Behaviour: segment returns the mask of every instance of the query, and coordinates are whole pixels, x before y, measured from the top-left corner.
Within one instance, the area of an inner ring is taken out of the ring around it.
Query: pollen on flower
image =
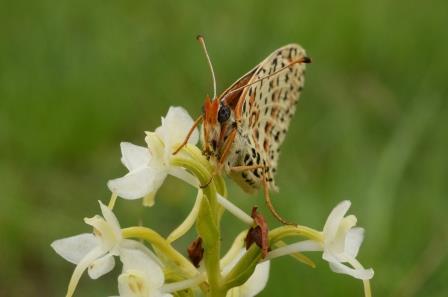
[[[93,232],[95,236],[102,237],[102,233],[99,229],[95,228],[93,228]]]

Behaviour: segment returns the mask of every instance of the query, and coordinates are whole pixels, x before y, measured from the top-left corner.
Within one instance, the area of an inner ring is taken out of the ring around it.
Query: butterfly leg
[[[274,207],[271,200],[269,190],[268,183],[266,177],[266,167],[267,166],[259,164],[261,165],[238,166],[232,167],[229,169],[235,172],[253,171],[252,170],[261,168],[263,169],[262,180],[264,195],[265,201],[269,209],[276,219],[280,221],[282,223],[286,225],[297,225],[295,224],[287,221],[281,216],[278,213]]]
[[[223,167],[226,160],[228,156],[231,151],[232,146],[234,142],[237,132],[236,126],[235,128],[233,128],[228,137],[225,141],[224,144],[223,152],[218,162],[217,169],[217,173],[221,172],[222,167]]]
[[[285,220],[276,210],[273,205],[270,197],[269,188],[268,182],[266,176],[266,168],[267,167],[263,166],[263,176],[262,181],[265,201],[269,209],[276,219],[285,225],[297,225],[294,223],[292,223]]]
[[[218,161],[217,167],[216,168],[212,176],[208,182],[204,185],[199,186],[202,188],[205,188],[210,184],[213,179],[214,176],[219,174],[221,171],[226,159],[227,159],[229,152],[230,154],[231,147],[236,136],[237,130],[235,127],[230,133],[224,144],[224,146],[223,153]]]
[[[193,125],[188,132],[187,135],[182,143],[173,153],[173,155],[176,155],[188,142],[192,134],[202,120],[203,118],[202,114],[201,116],[198,117],[193,124]]]

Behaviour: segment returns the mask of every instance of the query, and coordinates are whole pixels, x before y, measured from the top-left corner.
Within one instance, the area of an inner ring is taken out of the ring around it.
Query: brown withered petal
[[[269,251],[268,228],[268,226],[263,216],[257,211],[257,207],[255,205],[252,210],[251,216],[254,220],[255,226],[250,228],[245,239],[246,250],[253,244],[251,243],[256,243],[260,247],[262,251],[262,258],[266,257]]]
[[[262,229],[258,226],[254,227],[251,227],[248,231],[247,235],[245,239],[245,246],[248,250],[253,243],[257,244],[260,248],[262,247],[261,230]]]
[[[196,239],[188,246],[187,251],[190,260],[197,269],[199,265],[199,264],[203,257],[204,252],[204,248],[202,246],[202,239],[203,238],[199,237]]]

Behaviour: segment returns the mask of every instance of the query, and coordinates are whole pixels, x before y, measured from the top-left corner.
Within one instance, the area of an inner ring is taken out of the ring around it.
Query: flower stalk
[[[183,167],[197,177],[201,185],[204,185],[203,190],[205,199],[201,200],[196,226],[198,234],[202,238],[204,247],[204,262],[208,277],[210,287],[209,296],[214,297],[218,297],[225,296],[226,291],[221,288],[221,273],[219,264],[220,260],[220,228],[221,208],[218,203],[217,196],[217,188],[214,179],[213,170],[205,158],[201,154],[197,153],[196,149],[189,147],[189,159],[181,156],[172,158],[171,163],[176,166]],[[222,191],[224,191],[224,186],[220,185]]]
[[[181,254],[175,249],[171,245],[168,241],[159,234],[153,230],[149,228],[145,227],[130,227],[122,229],[122,234],[124,238],[135,238],[144,240],[151,244],[165,255],[174,261],[179,269],[188,277],[193,277],[199,274],[198,270],[192,265],[190,261]]]

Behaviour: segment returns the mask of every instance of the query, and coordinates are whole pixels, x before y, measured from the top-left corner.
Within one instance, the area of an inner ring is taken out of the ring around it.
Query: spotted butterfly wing
[[[291,119],[294,114],[299,97],[304,84],[305,64],[293,62],[306,57],[304,49],[296,44],[290,44],[276,50],[257,66],[246,74],[229,88],[219,97],[222,102],[230,106],[235,111],[229,121],[235,121],[237,128],[237,133],[229,157],[226,161],[228,168],[235,166],[241,166],[264,165],[265,177],[268,182],[270,189],[277,190],[274,179],[277,169],[280,147],[286,135]],[[259,168],[248,171],[240,172],[229,172],[230,176],[247,192],[251,193],[258,189],[262,183],[263,173],[263,168]],[[237,92],[231,92],[246,84],[246,87]],[[279,70],[291,64],[286,70]],[[264,77],[267,77],[256,83],[252,83]]]

